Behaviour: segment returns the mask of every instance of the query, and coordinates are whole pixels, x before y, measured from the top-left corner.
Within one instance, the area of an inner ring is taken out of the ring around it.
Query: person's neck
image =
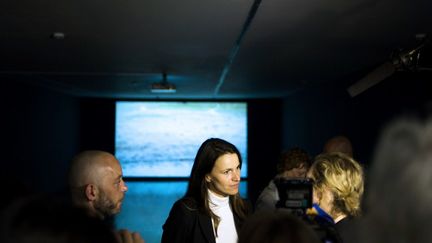
[[[209,195],[210,195],[216,198],[221,199],[225,199],[229,197],[228,195],[219,195],[219,194],[214,192],[213,190],[209,189],[208,190]]]
[[[89,216],[97,218],[101,220],[104,220],[105,219],[105,215],[97,210],[92,204],[91,204],[86,207],[86,208],[89,215]]]
[[[337,223],[347,217],[347,215],[345,214],[341,214],[333,218],[335,223]]]

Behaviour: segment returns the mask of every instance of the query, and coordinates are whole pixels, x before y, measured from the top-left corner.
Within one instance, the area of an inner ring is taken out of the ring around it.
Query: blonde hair
[[[328,212],[331,214],[338,214],[342,213],[348,216],[359,216],[361,211],[360,205],[364,189],[364,177],[363,170],[360,164],[350,157],[340,152],[334,152],[332,153],[326,153],[318,155],[315,160],[310,169],[310,174],[315,181],[314,188],[317,192],[322,192],[326,189],[330,190],[333,196],[332,207],[332,212]]]

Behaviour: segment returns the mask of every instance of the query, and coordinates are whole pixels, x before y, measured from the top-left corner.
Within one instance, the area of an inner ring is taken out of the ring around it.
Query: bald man
[[[99,218],[103,220],[120,212],[123,199],[128,188],[123,180],[122,169],[118,160],[111,154],[107,152],[94,150],[88,150],[80,153],[73,158],[71,164],[69,172],[69,185],[71,192],[72,202],[77,206],[82,207],[88,210],[89,214]],[[131,233],[126,230],[120,230],[118,234],[120,242],[145,242],[138,233]]]
[[[351,157],[353,156],[353,152],[352,145],[350,141],[347,137],[343,136],[335,136],[327,141],[324,146],[323,151],[325,153],[336,152],[340,152],[350,156]]]

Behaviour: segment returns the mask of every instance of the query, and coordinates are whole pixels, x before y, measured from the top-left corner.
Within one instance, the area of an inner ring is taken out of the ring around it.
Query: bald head
[[[105,173],[111,168],[120,167],[118,160],[111,154],[107,152],[94,150],[88,150],[80,153],[73,158],[71,164],[69,174],[69,183],[70,187],[74,188],[81,187],[87,184],[99,184]]]
[[[122,177],[122,170],[119,162],[112,154],[102,151],[96,151],[92,150],[82,152],[75,156],[72,160],[69,173],[69,183],[73,204],[87,208],[90,214],[102,218],[116,214],[120,211],[121,206],[127,187]]]
[[[353,152],[352,145],[350,141],[347,137],[343,136],[337,136],[328,140],[325,144],[323,150],[324,153],[339,152],[343,153],[350,156],[351,157],[353,156]]]

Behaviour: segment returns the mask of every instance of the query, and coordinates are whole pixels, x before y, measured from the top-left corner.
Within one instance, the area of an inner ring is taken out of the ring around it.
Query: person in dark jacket
[[[238,233],[243,222],[251,210],[250,204],[248,204],[239,196],[240,172],[242,164],[241,156],[237,148],[232,144],[224,140],[216,138],[210,138],[203,143],[200,147],[195,158],[190,177],[187,191],[184,197],[175,202],[163,227],[162,243],[236,243],[238,240]]]
[[[362,166],[356,161],[344,153],[338,152],[322,153],[316,157],[308,173],[308,177],[314,181],[313,186],[313,208],[321,218],[328,217],[329,223],[334,223],[336,229],[343,241],[349,243],[353,242],[351,229],[356,226],[356,219],[361,215],[361,204],[364,188],[364,174]]]

